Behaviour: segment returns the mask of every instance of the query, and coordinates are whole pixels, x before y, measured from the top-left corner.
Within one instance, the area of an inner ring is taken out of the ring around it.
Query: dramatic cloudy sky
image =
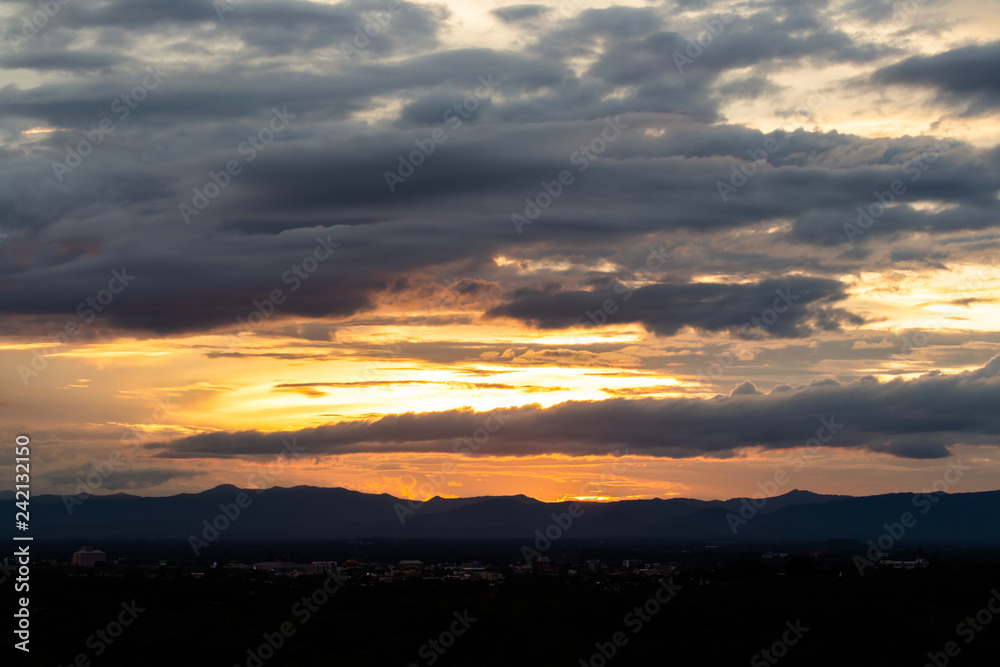
[[[1000,14],[996,3],[979,0],[698,0],[552,3],[224,0],[8,0],[0,9],[0,383],[4,488],[11,488],[14,436],[33,438],[35,492],[72,493],[98,467],[108,472],[91,490],[161,495],[232,484],[336,486],[415,497],[522,493],[547,500],[569,497],[744,497],[784,470],[790,488],[856,495],[928,489],[956,460],[971,469],[951,491],[1000,489],[1000,147]]]

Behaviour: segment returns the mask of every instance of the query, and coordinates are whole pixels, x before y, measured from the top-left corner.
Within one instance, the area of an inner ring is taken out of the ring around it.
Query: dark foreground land
[[[129,553],[125,563],[85,568],[41,561],[31,566],[31,656],[13,650],[15,665],[286,666],[449,666],[710,665],[996,666],[1000,645],[1000,553],[952,548],[926,549],[929,566],[921,569],[868,568],[862,577],[851,560],[862,546],[829,545],[822,552],[797,550],[793,544],[772,556],[747,547],[600,543],[552,550],[550,563],[518,574],[519,544],[436,542],[349,543],[300,545],[246,544],[221,548],[202,563],[182,559],[186,545],[127,544],[101,545],[112,556]],[[339,573],[286,576],[223,564],[263,560],[334,560],[351,565]],[[382,580],[361,562],[397,563],[402,559],[422,559],[423,572]],[[479,562],[501,578],[459,575],[446,562]],[[623,557],[645,561],[645,573],[621,568]],[[38,552],[63,553],[70,545],[38,545]],[[9,580],[3,587],[8,600],[13,592]],[[664,572],[648,567],[655,560]]]

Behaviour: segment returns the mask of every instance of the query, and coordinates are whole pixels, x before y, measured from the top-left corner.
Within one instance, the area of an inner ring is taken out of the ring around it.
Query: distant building
[[[267,571],[277,575],[312,574],[318,570],[315,565],[311,563],[301,563],[273,561],[271,562],[261,562],[253,564],[252,569]]]
[[[458,569],[467,572],[477,572],[482,571],[486,569],[481,562],[477,561],[470,562],[464,562],[460,564]]]
[[[929,566],[929,561],[922,558],[917,558],[914,560],[881,560],[878,564],[882,567],[891,567],[895,569],[922,569]]]
[[[91,546],[82,546],[80,551],[75,552],[72,557],[72,565],[77,566],[91,567],[98,563],[107,562],[107,555],[102,551],[93,549]]]
[[[336,572],[338,565],[337,561],[315,561],[311,563],[316,569],[316,571],[321,573],[326,572]]]

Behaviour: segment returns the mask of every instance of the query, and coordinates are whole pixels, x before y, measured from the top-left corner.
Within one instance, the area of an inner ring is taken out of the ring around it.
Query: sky
[[[963,470],[949,493],[1000,489],[1000,199],[1000,16],[996,2],[979,0],[761,0],[604,3],[586,0],[547,3],[252,0],[16,0],[0,5],[0,409],[3,488],[13,488],[15,436],[30,437],[35,493],[191,494],[224,483],[247,487],[333,486],[416,499],[524,494],[538,499],[729,498],[791,491],[857,495],[941,489],[946,470]]]

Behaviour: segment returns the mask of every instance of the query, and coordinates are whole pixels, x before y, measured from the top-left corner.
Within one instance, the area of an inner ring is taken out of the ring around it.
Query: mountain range
[[[912,494],[902,493],[860,497],[824,495],[798,490],[764,500],[747,498],[710,501],[679,498],[598,502],[543,502],[521,495],[448,499],[436,497],[421,504],[385,494],[370,494],[339,488],[297,487],[247,491],[228,484],[201,492],[164,497],[143,497],[125,494],[89,497],[44,495],[31,498],[31,534],[38,539],[80,539],[82,544],[101,539],[187,538],[192,535],[202,536],[208,524],[214,523],[223,539],[349,539],[372,538],[466,539],[535,539],[537,530],[566,540],[633,539],[819,542],[846,539],[864,542],[889,534],[894,543],[945,542],[1000,544],[1000,492]],[[2,502],[13,506],[13,493],[0,492]]]

